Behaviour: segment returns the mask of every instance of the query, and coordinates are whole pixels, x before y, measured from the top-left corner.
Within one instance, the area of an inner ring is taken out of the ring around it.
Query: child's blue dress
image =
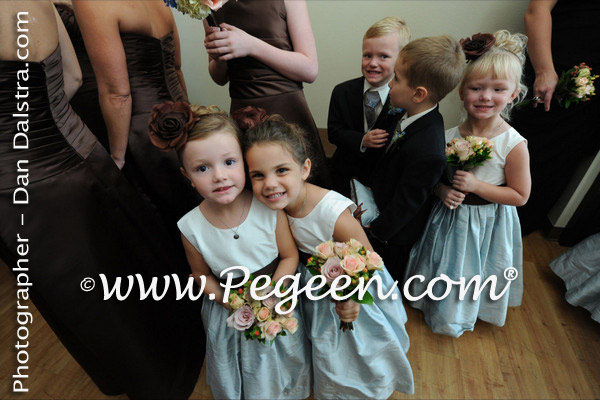
[[[409,338],[404,327],[407,318],[398,289],[394,289],[397,299],[378,300],[376,288],[372,286],[368,289],[374,299],[374,305],[361,305],[359,316],[354,323],[354,330],[344,332],[339,329],[340,320],[335,311],[335,304],[328,298],[316,301],[304,298],[302,303],[305,325],[312,347],[314,378],[314,398],[319,399],[386,399],[396,390],[411,394],[415,391],[412,370],[406,355],[409,348]],[[308,215],[302,218],[288,217],[291,229],[299,249],[305,253],[314,254],[314,248],[322,242],[332,240],[335,223],[342,212],[348,208],[355,209],[354,202],[335,192],[330,190]],[[383,281],[383,293],[389,292],[395,282],[385,268],[377,273]],[[313,275],[302,265],[302,285],[304,286]]]
[[[299,321],[299,328],[295,333],[277,337],[271,345],[252,340],[246,340],[242,332],[226,326],[226,320],[230,313],[218,303],[205,297],[201,311],[207,339],[206,350],[206,361],[207,381],[211,388],[215,399],[302,399],[309,396],[312,382],[311,348],[303,328],[304,322],[298,306],[294,315]],[[188,241],[200,252],[215,276],[219,279],[221,271],[232,266],[245,266],[252,272],[258,271],[278,257],[278,249],[275,235],[277,220],[277,212],[269,209],[253,197],[248,215],[236,231],[239,235],[239,239],[234,239],[231,229],[220,229],[213,226],[203,215],[198,206],[187,213],[178,223],[179,228]]]
[[[408,286],[411,296],[418,296],[424,293],[430,280],[445,274],[455,282],[464,277],[467,284],[475,276],[480,276],[482,284],[488,277],[495,276],[497,280],[494,294],[500,294],[510,282],[507,292],[498,300],[490,300],[489,283],[477,300],[473,300],[473,283],[463,300],[459,299],[460,287],[454,284],[449,296],[441,300],[432,300],[429,295],[408,304],[423,311],[426,322],[433,332],[458,337],[465,331],[472,331],[478,318],[494,325],[504,326],[508,306],[520,306],[523,292],[522,263],[522,238],[516,207],[492,203],[481,205],[462,204],[450,211],[438,198],[433,208],[421,239],[412,248],[403,282],[416,275],[423,275],[426,279],[422,284],[415,280]],[[495,185],[502,185],[506,183],[504,168],[507,156],[515,146],[525,140],[515,129],[511,128],[492,139],[492,158],[472,170],[477,179]],[[446,141],[461,137],[458,127],[446,130]],[[445,282],[439,282],[433,287],[435,296],[441,297],[446,290]]]

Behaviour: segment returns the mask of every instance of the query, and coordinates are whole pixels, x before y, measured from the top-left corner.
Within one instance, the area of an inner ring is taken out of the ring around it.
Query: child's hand
[[[455,190],[448,186],[441,184],[439,186],[439,196],[443,203],[450,209],[454,209],[458,207],[464,201],[465,195],[463,192]]]
[[[336,312],[342,322],[351,322],[355,321],[358,317],[360,310],[360,304],[355,302],[352,300],[341,302],[337,302],[335,308],[336,308]]]
[[[225,61],[248,56],[252,56],[253,49],[256,38],[252,36],[240,29],[225,23],[220,24],[221,31],[213,31],[204,39],[205,46],[210,57],[219,61]]]
[[[472,172],[463,171],[461,170],[457,170],[454,176],[453,183],[453,187],[456,189],[466,193],[475,192],[477,189],[479,181]]]
[[[380,148],[384,146],[389,135],[385,130],[379,129],[373,129],[365,134],[362,140],[362,146],[366,148]]]

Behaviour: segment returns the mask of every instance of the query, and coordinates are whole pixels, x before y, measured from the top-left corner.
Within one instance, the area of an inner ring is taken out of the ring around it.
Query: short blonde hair
[[[502,110],[500,114],[503,119],[510,120],[510,113],[513,107],[525,98],[528,88],[522,83],[523,75],[523,66],[525,62],[525,55],[527,39],[525,35],[518,33],[512,34],[506,30],[501,30],[494,33],[496,40],[495,44],[486,52],[483,55],[469,63],[466,68],[462,79],[459,85],[459,91],[463,90],[468,80],[474,77],[480,77],[485,76],[491,73],[493,79],[502,79],[513,80],[516,86],[516,89],[520,89],[518,96]]]
[[[411,89],[422,85],[428,90],[431,101],[438,103],[457,86],[462,77],[465,66],[465,55],[459,42],[446,34],[441,36],[420,38],[410,42],[400,51],[399,62],[406,64],[406,78]]]
[[[403,19],[395,16],[388,16],[376,22],[368,28],[362,40],[380,37],[389,34],[397,34],[399,39],[399,47],[402,48],[410,41],[410,30]]]

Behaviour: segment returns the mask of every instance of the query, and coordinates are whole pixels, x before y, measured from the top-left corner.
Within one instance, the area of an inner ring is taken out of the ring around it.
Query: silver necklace
[[[215,215],[219,220],[222,223],[235,234],[233,237],[236,241],[240,237],[238,233],[238,231],[240,228],[242,220],[245,210],[247,201],[245,201],[242,210],[238,224],[235,230],[232,228],[227,224],[216,214]]]
[[[305,194],[302,205],[297,214],[300,215],[301,215],[302,212],[306,202],[307,198],[307,190],[305,190]],[[295,218],[289,225],[292,226],[295,222]]]
[[[493,128],[491,136],[494,136],[496,132],[502,125],[505,121],[501,118],[499,124]],[[468,133],[473,136],[473,132],[472,127],[470,121],[467,121],[468,127]]]

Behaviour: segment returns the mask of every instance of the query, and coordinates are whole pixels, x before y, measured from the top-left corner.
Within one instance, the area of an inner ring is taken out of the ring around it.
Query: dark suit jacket
[[[369,148],[365,153],[360,153],[360,146],[364,133],[364,121],[363,98],[364,76],[338,84],[334,89],[331,96],[328,119],[328,135],[329,141],[338,146],[332,158],[332,162],[336,173],[345,176],[355,176],[366,179],[375,163],[376,159],[381,156],[386,148],[374,149]],[[401,115],[389,115],[389,95],[372,129],[382,129],[388,132],[388,142],[390,139]]]
[[[411,246],[421,235],[429,214],[433,197],[432,190],[444,173],[446,165],[444,124],[438,107],[408,126],[403,137],[386,153],[378,161],[368,183],[372,188],[376,204],[381,213],[379,217],[371,223],[371,234],[380,241]]]

